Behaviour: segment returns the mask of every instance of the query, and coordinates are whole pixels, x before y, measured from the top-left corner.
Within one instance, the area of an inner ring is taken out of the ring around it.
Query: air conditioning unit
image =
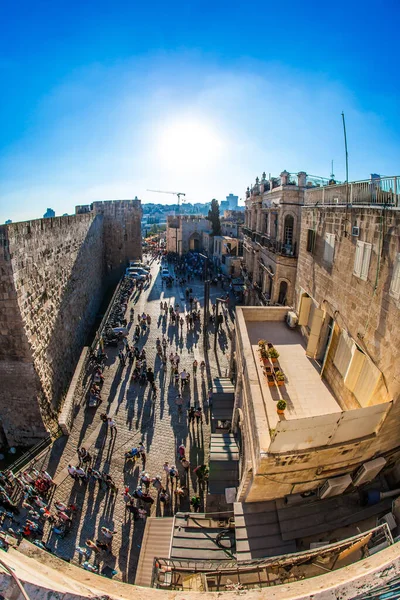
[[[359,486],[365,483],[372,481],[385,465],[386,461],[382,456],[373,460],[367,462],[360,466],[357,470],[353,476],[353,486]]]
[[[357,226],[353,226],[352,229],[352,236],[357,237],[358,237],[360,232],[360,228]]]
[[[397,523],[393,514],[391,513],[386,513],[382,518],[378,519],[377,524],[378,526],[383,524],[386,523],[391,531],[397,528]]]
[[[322,499],[339,495],[345,491],[352,483],[351,475],[345,475],[337,477],[328,479],[319,489],[319,498]]]
[[[291,328],[295,328],[297,325],[298,321],[298,317],[294,311],[288,311],[287,315],[286,316],[286,322],[290,329]]]

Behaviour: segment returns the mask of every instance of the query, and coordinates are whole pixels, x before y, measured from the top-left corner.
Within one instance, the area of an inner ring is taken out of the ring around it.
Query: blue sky
[[[17,1],[4,0],[0,9],[0,223],[9,218],[15,221],[41,217],[49,206],[58,214],[73,213],[75,205],[103,199],[139,197],[145,201],[172,202],[174,197],[148,193],[146,188],[186,192],[188,201],[209,201],[213,196],[222,199],[231,191],[243,197],[245,189],[263,171],[277,175],[284,169],[294,172],[301,170],[328,177],[332,158],[337,179],[345,179],[341,111],[345,110],[349,148],[349,179],[366,179],[372,171],[388,175],[399,174],[400,141],[398,20],[400,16],[400,2],[376,2],[297,3],[201,1],[139,3],[135,2]]]

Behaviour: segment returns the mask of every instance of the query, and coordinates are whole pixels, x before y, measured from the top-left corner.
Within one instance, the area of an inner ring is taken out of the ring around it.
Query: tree
[[[207,219],[211,221],[212,225],[212,235],[216,236],[221,234],[220,214],[218,201],[212,198],[210,210],[209,208]]]

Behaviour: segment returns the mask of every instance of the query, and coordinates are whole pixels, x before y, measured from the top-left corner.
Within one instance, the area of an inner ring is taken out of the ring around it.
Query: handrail
[[[42,440],[25,453],[13,463],[9,468],[15,475],[18,472],[27,464],[51,444],[52,440],[51,436],[49,436]]]
[[[246,571],[244,570],[262,566],[265,567],[276,565],[278,562],[280,566],[285,564],[294,563],[298,561],[304,561],[304,559],[330,552],[349,546],[367,537],[371,534],[383,533],[389,545],[393,545],[394,541],[387,523],[383,524],[356,535],[350,537],[340,541],[332,543],[322,547],[288,554],[280,555],[272,557],[255,559],[238,563],[237,560],[223,560],[219,561],[211,560],[180,559],[174,558],[161,558],[157,557],[153,560],[161,566],[166,566],[183,570],[206,571],[214,570],[221,571],[233,569]]]

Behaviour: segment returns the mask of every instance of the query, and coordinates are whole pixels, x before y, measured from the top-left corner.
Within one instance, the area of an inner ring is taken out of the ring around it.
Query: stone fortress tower
[[[43,219],[0,226],[0,444],[28,446],[47,436],[56,423],[56,416],[82,349],[88,337],[107,286],[117,282],[130,259],[141,258],[141,201],[136,199],[96,202],[91,205],[76,207],[76,215]]]

